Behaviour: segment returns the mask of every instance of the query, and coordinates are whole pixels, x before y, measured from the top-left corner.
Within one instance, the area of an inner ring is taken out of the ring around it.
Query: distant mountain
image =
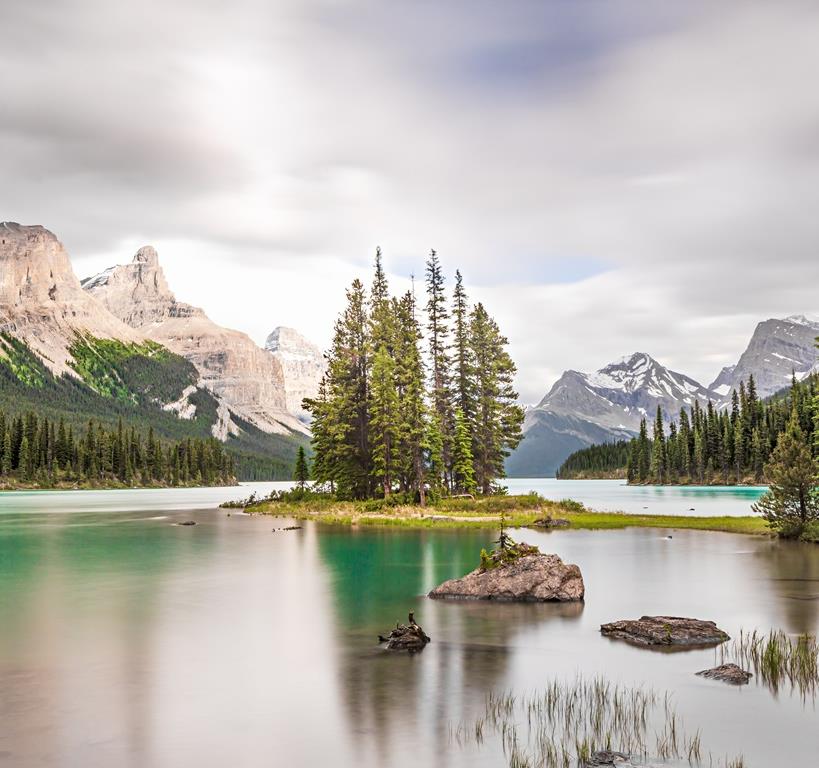
[[[147,337],[124,324],[84,291],[72,268],[68,255],[62,244],[53,233],[41,226],[27,226],[12,222],[0,222],[0,330],[26,343],[56,375],[75,375],[71,350],[79,334],[104,339],[116,339],[129,343],[143,343]]]
[[[287,411],[280,365],[267,353],[254,345],[260,368],[278,375],[271,386],[282,418],[273,425],[278,434],[272,435],[250,408],[242,409],[242,391],[254,392],[254,381],[244,384],[240,377],[220,390],[213,372],[223,372],[244,340],[245,335],[222,330],[223,351],[208,359],[205,345],[189,356],[174,353],[185,346],[168,343],[156,329],[168,330],[168,317],[191,319],[190,334],[198,327],[213,326],[200,310],[174,302],[151,248],[142,249],[128,269],[113,268],[81,285],[73,270],[67,252],[55,235],[44,227],[4,222],[0,224],[0,409],[11,415],[31,410],[79,428],[92,418],[116,427],[119,420],[140,430],[151,426],[158,435],[170,439],[217,436],[228,444],[243,479],[289,478],[297,446],[304,441],[305,426]],[[122,315],[114,314],[98,295],[103,292]]]
[[[641,418],[653,419],[658,404],[668,416],[674,415],[682,406],[692,406],[695,400],[704,402],[717,396],[689,377],[670,370],[646,353],[635,353],[610,364],[591,374],[570,370],[565,372],[536,407],[528,410],[524,422],[524,440],[507,461],[507,472],[512,476],[551,476],[571,452],[595,443],[608,442],[629,437],[638,432]]]
[[[696,399],[704,406],[710,399],[718,407],[728,407],[733,390],[753,374],[759,395],[766,398],[789,384],[794,373],[799,379],[819,370],[815,340],[819,333],[819,320],[796,315],[783,319],[770,319],[759,323],[747,347],[735,365],[725,367],[711,385],[706,387],[687,376],[671,371],[646,354],[636,353],[590,374],[567,370],[537,406],[527,410],[524,425],[524,439],[506,463],[509,476],[551,476],[570,452],[595,443],[611,442],[637,433],[642,416],[652,420],[659,404],[668,420],[675,417],[681,407],[691,407]]]
[[[216,325],[201,309],[178,301],[168,285],[154,247],[147,246],[138,250],[131,263],[112,267],[97,275],[83,281],[83,288],[123,322],[192,362],[199,373],[202,385],[215,394],[230,411],[267,433],[287,434],[307,431],[302,422],[288,409],[283,371],[279,361],[256,345],[246,334]],[[222,438],[237,428],[223,408],[218,429]]]
[[[819,321],[810,319],[801,314],[782,319],[768,319],[758,324],[748,345],[737,364],[723,369],[709,388],[723,398],[729,398],[732,391],[753,374],[759,395],[763,397],[773,394],[789,384],[794,373],[800,380],[817,368],[817,352],[814,341],[819,334]]]
[[[317,396],[320,381],[325,371],[326,363],[320,348],[293,329],[285,327],[276,327],[266,339],[265,348],[279,363],[283,372],[287,410],[306,419],[307,415],[302,406],[303,399]]]

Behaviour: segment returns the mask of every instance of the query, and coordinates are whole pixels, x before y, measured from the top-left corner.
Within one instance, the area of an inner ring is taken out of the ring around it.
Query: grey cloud
[[[0,151],[3,158],[0,215],[53,228],[82,262],[125,257],[123,242],[167,241],[162,259],[174,260],[173,244],[203,260],[232,264],[237,288],[222,287],[220,313],[230,323],[264,337],[267,320],[246,317],[247,294],[275,296],[283,312],[298,312],[281,283],[331,260],[344,276],[367,266],[378,243],[399,276],[421,273],[427,249],[437,247],[450,271],[460,266],[477,297],[486,297],[513,341],[523,399],[536,401],[564,367],[590,369],[639,348],[705,381],[738,355],[757,318],[816,309],[819,184],[819,98],[813,86],[819,63],[814,37],[819,9],[802,2],[722,4],[419,2],[175,2],[131,4],[78,0],[71,2],[5,3],[3,24],[14,30],[1,47]],[[289,315],[286,323],[328,329],[343,286],[328,286],[306,321]],[[186,275],[187,300],[206,305],[210,289],[195,273]],[[269,286],[260,285],[259,270],[268,268]]]

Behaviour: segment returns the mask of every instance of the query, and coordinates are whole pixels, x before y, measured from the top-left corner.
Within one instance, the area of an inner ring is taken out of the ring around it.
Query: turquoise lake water
[[[423,595],[439,582],[470,571],[494,532],[331,528],[309,523],[294,531],[279,531],[287,522],[218,511],[216,501],[236,496],[236,489],[2,494],[0,508],[0,764],[18,767],[209,766],[448,766],[478,768],[507,765],[499,740],[488,738],[483,745],[459,744],[453,733],[482,714],[488,691],[537,692],[554,679],[571,681],[580,673],[669,692],[687,731],[698,731],[716,766],[725,756],[743,754],[747,768],[813,765],[819,746],[819,720],[814,699],[785,688],[774,693],[758,680],[737,689],[693,675],[716,662],[713,649],[670,654],[650,652],[600,637],[600,623],[647,614],[690,615],[714,620],[734,637],[742,629],[780,628],[791,635],[819,630],[819,547],[720,533],[656,530],[515,532],[515,536],[582,567],[587,593],[584,605],[524,605],[432,602]],[[419,656],[395,656],[384,651],[375,640],[411,610],[434,640]],[[697,513],[745,514],[747,488],[732,495],[721,490],[716,496],[663,495],[661,504],[697,506]],[[604,499],[606,486],[593,482],[583,500]],[[639,503],[613,487],[611,504]],[[570,496],[547,480],[540,489]],[[173,525],[188,518],[197,526]]]

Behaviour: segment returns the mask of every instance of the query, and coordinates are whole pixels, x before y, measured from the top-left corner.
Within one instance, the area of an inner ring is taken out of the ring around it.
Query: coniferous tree
[[[754,506],[756,512],[763,515],[773,529],[785,534],[800,535],[808,523],[819,519],[819,498],[816,493],[817,477],[816,465],[799,423],[798,411],[794,408],[786,429],[781,433],[770,459],[765,466],[765,474],[770,488]]]
[[[451,484],[451,456],[454,421],[450,375],[449,340],[449,317],[444,287],[445,281],[441,265],[435,250],[432,249],[426,265],[427,319],[430,367],[429,368],[432,407],[437,417],[441,434],[443,463],[445,476],[443,482],[448,489]]]
[[[662,411],[658,404],[653,430],[653,436],[650,470],[653,481],[659,483],[663,483],[666,478],[666,450]]]
[[[516,370],[505,348],[508,343],[481,304],[469,313],[462,281],[459,272],[453,299],[454,345],[450,356],[448,315],[441,265],[433,251],[427,266],[427,346],[430,366],[426,374],[420,346],[423,338],[416,315],[415,296],[410,292],[399,299],[391,298],[379,250],[369,301],[359,280],[347,293],[347,307],[337,321],[332,346],[326,355],[327,367],[316,398],[304,400],[304,406],[313,416],[314,479],[342,498],[366,498],[398,492],[425,504],[427,488],[439,495],[478,482],[481,492],[491,492],[497,478],[502,477],[504,459],[519,441],[522,416],[512,382]],[[457,473],[455,451],[455,408],[461,409]],[[459,407],[464,402],[471,413]]]
[[[644,483],[648,480],[650,471],[651,453],[650,443],[647,434],[647,426],[645,418],[641,418],[639,434],[636,445],[638,453],[638,476],[639,482]]]
[[[425,460],[425,452],[428,448],[428,415],[425,401],[424,368],[419,344],[422,338],[416,315],[415,297],[408,291],[399,301],[393,302],[396,319],[395,358],[395,375],[398,394],[398,421],[397,438],[399,454],[396,462],[400,470],[402,491],[418,497],[422,507],[426,502],[426,488],[427,466]]]
[[[482,304],[478,302],[470,316],[470,342],[475,363],[475,414],[473,432],[473,449],[476,483],[483,494],[491,493],[493,480],[504,476],[504,460],[518,444],[522,436],[523,411],[517,404],[517,394],[512,383],[517,368],[506,350],[508,342]]]
[[[453,322],[453,385],[456,408],[461,408],[468,430],[474,419],[475,413],[475,402],[474,383],[475,369],[471,345],[469,340],[470,332],[469,307],[468,301],[460,271],[456,269],[456,277],[453,298],[452,318]]]
[[[472,451],[472,440],[465,415],[459,406],[455,413],[455,430],[453,446],[453,483],[455,492],[472,494],[476,489],[474,462]]]
[[[396,387],[395,362],[385,346],[381,345],[375,353],[372,365],[371,381],[369,386],[370,404],[369,411],[370,443],[374,479],[380,484],[385,498],[390,495],[396,466],[399,425],[399,399]]]
[[[297,457],[295,466],[293,479],[297,484],[299,488],[303,490],[309,480],[309,468],[304,447],[300,445],[297,452]]]

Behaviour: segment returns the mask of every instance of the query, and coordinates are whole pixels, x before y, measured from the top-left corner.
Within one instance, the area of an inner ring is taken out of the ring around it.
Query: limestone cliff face
[[[69,365],[70,357],[68,350],[77,333],[89,333],[100,338],[114,338],[130,342],[144,342],[143,333],[125,324],[106,309],[95,297],[84,291],[71,266],[68,255],[62,244],[53,233],[41,226],[28,226],[3,221],[0,225],[0,331],[7,332],[25,341],[44,361],[55,374],[74,373]]]
[[[155,250],[151,247],[142,247],[129,264],[112,267],[82,283],[86,292],[100,301],[111,313],[152,340],[185,357],[195,365],[201,377],[201,383],[216,395],[232,412],[268,433],[285,433],[295,430],[305,432],[305,426],[288,410],[282,368],[279,361],[256,345],[246,334],[222,327],[211,321],[201,309],[177,301],[169,288]]]
[[[322,352],[318,347],[292,328],[278,327],[267,337],[265,348],[280,364],[284,373],[285,391],[288,410],[304,418],[308,416],[302,407],[302,399],[315,397],[318,393],[319,384],[324,373],[326,364]]]

